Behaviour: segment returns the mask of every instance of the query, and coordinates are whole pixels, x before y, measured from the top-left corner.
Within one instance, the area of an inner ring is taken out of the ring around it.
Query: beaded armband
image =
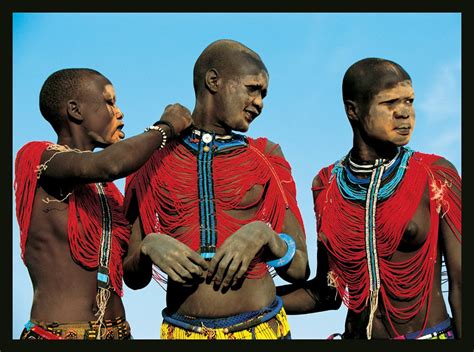
[[[274,267],[281,267],[286,265],[291,262],[295,254],[296,250],[296,244],[293,238],[289,235],[285,233],[280,233],[279,235],[282,240],[284,240],[287,245],[287,250],[284,256],[280,258],[270,261],[267,262],[267,265]]]
[[[162,140],[160,145],[158,149],[163,149],[166,144],[167,140],[167,136],[165,131],[161,127],[153,125],[145,129],[144,132],[151,131],[149,130],[154,130],[159,131],[162,135]]]

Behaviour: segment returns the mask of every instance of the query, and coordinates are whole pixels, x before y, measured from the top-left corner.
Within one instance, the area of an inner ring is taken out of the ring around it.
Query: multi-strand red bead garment
[[[399,336],[391,319],[408,320],[418,314],[426,303],[429,312],[434,272],[437,255],[438,233],[440,217],[444,218],[458,240],[461,241],[461,203],[460,198],[461,180],[458,174],[449,168],[433,164],[440,156],[415,152],[410,158],[403,178],[390,198],[377,202],[375,217],[376,248],[380,286],[379,294],[382,300],[390,324],[395,334]],[[328,250],[330,268],[333,282],[347,307],[356,312],[360,312],[368,307],[371,302],[370,282],[365,231],[365,205],[345,199],[332,172],[336,164],[321,170],[318,175],[323,185],[312,189],[319,192],[315,205],[318,233],[323,233],[328,242],[322,241]],[[390,258],[397,249],[408,224],[413,217],[427,186],[429,187],[430,225],[426,240],[410,259],[393,263]],[[393,305],[388,296],[413,303],[404,308]],[[428,314],[426,314],[422,331],[426,326]]]
[[[246,142],[239,146],[216,151],[211,162],[205,164],[212,169],[208,174],[211,180],[205,181],[210,184],[211,220],[215,222],[216,244],[217,249],[230,236],[245,224],[258,220],[269,224],[274,231],[280,232],[284,221],[286,210],[291,209],[303,227],[303,224],[296,200],[296,190],[289,163],[282,157],[273,153],[278,144],[266,151],[268,139],[240,138]],[[136,195],[143,227],[146,234],[157,232],[168,234],[197,251],[202,247],[202,238],[203,216],[200,212],[200,202],[205,201],[200,194],[200,183],[205,176],[199,165],[199,153],[191,148],[182,141],[177,141],[169,144],[165,149],[157,150],[144,166],[134,174],[127,178],[126,189],[125,208],[129,206],[132,194]],[[268,267],[257,254],[245,276],[249,278],[261,278],[267,273]],[[262,194],[250,204],[241,205],[244,197],[255,185],[261,185]],[[253,215],[245,219],[239,219],[231,215],[231,211],[249,209],[254,208]],[[188,144],[194,144],[198,142],[188,138]]]
[[[70,194],[63,202],[68,205],[68,237],[72,258],[87,269],[97,269],[99,264],[99,258],[101,239],[103,228],[103,214],[98,192],[94,183],[89,184],[76,184]],[[16,212],[20,230],[20,241],[23,260],[24,259],[26,243],[29,229],[33,203],[37,186],[37,170],[40,165],[42,153],[50,146],[56,146],[53,142],[31,142],[22,147],[18,152],[15,163],[15,184]],[[110,212],[112,237],[110,251],[109,273],[110,283],[116,293],[122,296],[122,279],[123,273],[122,260],[128,245],[130,234],[128,223],[123,213],[123,196],[113,183],[103,183],[103,188]]]

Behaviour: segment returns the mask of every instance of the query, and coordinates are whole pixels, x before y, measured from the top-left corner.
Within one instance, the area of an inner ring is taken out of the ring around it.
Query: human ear
[[[67,101],[67,112],[69,117],[74,121],[78,123],[82,122],[83,119],[78,102],[75,100],[71,100]]]
[[[357,103],[351,100],[345,100],[344,103],[345,110],[347,115],[350,120],[354,121],[358,121],[359,119],[359,109]]]
[[[206,86],[211,92],[215,93],[218,89],[220,76],[217,70],[215,69],[209,69],[206,73],[205,78],[205,82]]]

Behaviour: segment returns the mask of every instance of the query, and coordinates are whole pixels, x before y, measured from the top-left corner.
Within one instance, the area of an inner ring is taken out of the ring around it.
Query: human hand
[[[143,242],[141,250],[143,254],[148,256],[152,261],[156,265],[164,272],[168,275],[169,279],[182,284],[203,277],[204,273],[208,268],[207,262],[197,253],[184,244],[170,236],[159,233],[151,233],[146,236]]]
[[[173,126],[174,132],[176,136],[178,135],[192,124],[192,119],[190,110],[178,103],[167,105],[161,117],[160,121],[164,121],[171,124]]]
[[[272,235],[272,230],[263,222],[257,221],[245,225],[238,230],[228,238],[224,242],[210,262],[207,276],[207,280],[213,280],[215,285],[219,287],[222,283],[223,288],[234,285],[240,280],[247,270],[250,263],[261,249],[264,245],[268,244]]]

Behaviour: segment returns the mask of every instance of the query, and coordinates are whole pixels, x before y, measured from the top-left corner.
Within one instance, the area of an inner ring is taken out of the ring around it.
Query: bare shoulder
[[[457,172],[457,170],[455,166],[450,161],[443,157],[441,157],[432,164],[438,166],[439,166],[451,169],[452,170]]]
[[[265,153],[267,153],[271,155],[280,156],[284,158],[284,156],[280,145],[270,140],[267,140],[267,144],[265,148]]]
[[[322,186],[322,181],[320,177],[319,172],[313,179],[312,184],[312,188],[317,188]]]
[[[324,179],[328,177],[329,177],[329,170],[330,166],[327,166],[320,169],[320,170],[313,179],[312,184],[312,188],[318,188],[323,187],[324,183],[323,178],[322,180],[321,175]]]

